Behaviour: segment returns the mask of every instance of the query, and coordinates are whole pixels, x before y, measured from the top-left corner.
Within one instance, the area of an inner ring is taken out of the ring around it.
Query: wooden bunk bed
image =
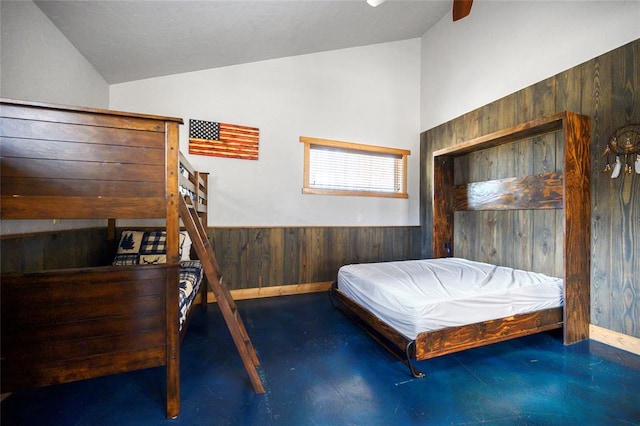
[[[419,333],[415,338],[410,338],[390,325],[373,312],[340,291],[338,283],[329,292],[340,309],[359,324],[380,343],[406,363],[415,377],[425,376],[412,365],[412,358],[419,361],[467,349],[553,329],[563,328],[564,344],[571,344],[588,338],[590,273],[589,261],[590,249],[590,118],[570,112],[563,113],[522,124],[434,152],[433,249],[434,258],[450,257],[454,247],[454,211],[495,210],[561,209],[563,218],[563,306],[551,308],[473,323],[443,328]],[[562,176],[552,172],[530,176],[470,183],[456,184],[454,160],[467,154],[544,135],[560,131],[564,160]]]
[[[180,253],[180,210],[209,283],[220,294],[219,271],[206,237],[207,199],[207,174],[196,172],[179,151],[178,131],[183,119],[176,118],[0,99],[1,219],[104,219],[107,225],[107,244],[116,249],[116,219],[163,219],[166,242],[166,263],[140,266],[91,265],[83,268],[2,274],[0,285],[2,309],[1,384],[3,393],[158,366],[166,366],[166,416],[173,419],[180,413],[179,387],[180,341],[187,327],[180,325],[179,299]],[[224,315],[244,361],[255,391],[265,392],[255,369],[258,362],[232,300],[228,299],[222,305],[236,316]],[[207,284],[201,286],[201,301],[206,304]]]

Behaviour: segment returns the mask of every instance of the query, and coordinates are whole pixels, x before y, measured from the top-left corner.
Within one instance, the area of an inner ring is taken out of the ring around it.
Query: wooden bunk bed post
[[[179,282],[179,271],[177,267],[174,272],[167,272],[167,288],[166,307],[168,314],[166,318],[167,322],[166,327],[167,332],[166,365],[167,394],[166,399],[166,414],[168,418],[174,418],[178,416],[180,409],[180,340],[179,317],[179,294],[177,286],[174,292],[171,286]],[[179,244],[179,213],[178,209],[179,195],[179,186],[177,173],[179,169],[179,154],[178,139],[179,125],[175,122],[165,122],[165,128],[167,188],[166,241],[166,263],[178,265],[180,261]]]
[[[565,141],[564,154],[564,193],[571,196],[564,196],[564,245],[563,268],[564,266],[565,292],[564,315],[565,320],[564,333],[564,344],[570,344],[589,338],[590,309],[590,213],[591,209],[590,194],[590,145],[590,118],[567,111],[563,124],[563,129]]]
[[[111,255],[117,251],[116,230],[116,219],[111,218],[107,220],[107,253]]]
[[[434,159],[433,192],[433,230],[432,242],[433,258],[449,257],[453,254],[454,244],[453,242],[454,230],[453,193],[452,189],[454,184],[454,164],[453,157],[447,156],[442,156]]]

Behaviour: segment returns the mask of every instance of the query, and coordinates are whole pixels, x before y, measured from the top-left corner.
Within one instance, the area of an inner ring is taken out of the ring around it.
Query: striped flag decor
[[[189,154],[253,160],[258,160],[259,129],[257,128],[224,123],[189,119]]]

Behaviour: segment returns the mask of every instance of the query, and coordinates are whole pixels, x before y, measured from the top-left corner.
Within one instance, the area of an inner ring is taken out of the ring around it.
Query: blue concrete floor
[[[591,341],[564,347],[559,333],[545,333],[421,362],[416,365],[428,375],[424,379],[414,379],[409,375],[407,367],[387,353],[353,323],[332,307],[327,295],[322,293],[237,302],[261,361],[260,372],[267,392],[263,396],[254,394],[230,336],[215,304],[196,311],[182,346],[181,416],[173,421],[164,419],[164,369],[157,368],[15,393],[1,403],[1,425],[144,425],[177,424],[190,425],[472,425],[477,424],[506,425],[583,425],[640,424],[640,357]]]

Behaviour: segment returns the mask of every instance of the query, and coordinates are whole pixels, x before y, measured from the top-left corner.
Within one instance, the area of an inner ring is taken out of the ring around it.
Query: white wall
[[[419,225],[419,155],[420,39],[404,41],[300,56],[111,85],[109,106],[114,109],[183,117],[187,123],[190,118],[252,126],[260,129],[259,161],[189,156],[190,161],[199,169],[210,172],[210,226],[260,226]],[[408,183],[409,199],[307,195],[301,193],[303,178],[303,146],[299,141],[299,136],[307,136],[410,149]],[[188,152],[188,124],[181,127],[181,151]]]
[[[0,81],[0,96],[6,98],[103,108],[108,108],[108,85],[103,78],[41,11],[33,1],[0,1],[1,28],[0,51],[1,56]]]
[[[421,39],[294,57],[113,85],[111,88],[31,1],[1,2],[1,41],[0,96],[32,100],[101,107],[228,122],[261,128],[260,161],[251,161],[189,156],[194,165],[211,172],[212,225],[227,226],[363,225],[417,225],[419,221],[419,132],[430,128],[521,89],[640,37],[640,2],[587,1],[579,2],[475,1],[470,16],[453,24],[448,14]],[[302,195],[302,145],[297,141],[300,135],[399,147],[413,150],[409,160],[409,200]],[[186,152],[188,126],[181,127],[181,147]],[[4,221],[1,233],[8,233]]]
[[[104,108],[108,107],[108,85],[102,77],[40,10],[33,2],[26,0],[21,1],[0,1],[0,97],[23,100]],[[93,225],[96,221],[57,221],[33,220],[25,221],[5,220],[0,223],[0,231],[2,235],[62,229],[80,228]]]
[[[427,130],[477,108],[564,71],[623,45],[640,37],[640,1],[487,1],[474,1],[470,15],[460,21],[452,22],[450,15],[446,16],[422,37],[421,77],[421,131]]]

